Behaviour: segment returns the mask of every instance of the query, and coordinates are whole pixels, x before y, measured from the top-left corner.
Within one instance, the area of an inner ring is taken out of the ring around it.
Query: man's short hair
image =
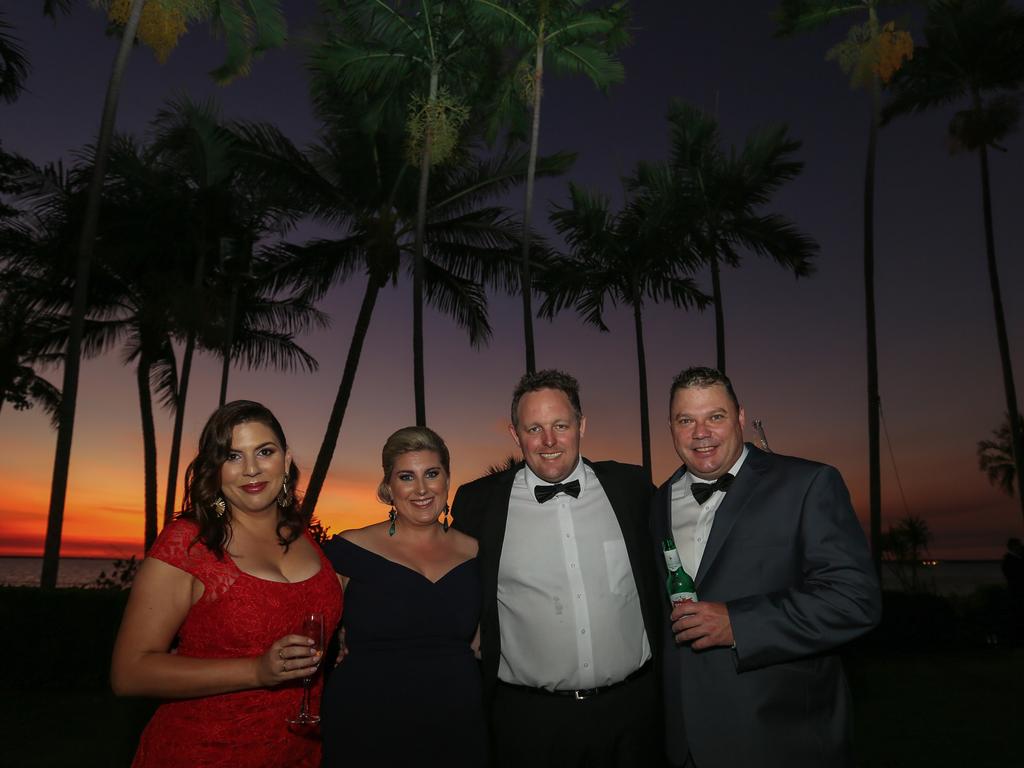
[[[568,398],[578,421],[582,419],[582,411],[579,394],[579,386],[577,380],[569,374],[555,369],[548,369],[525,374],[519,381],[514,391],[511,406],[511,419],[514,426],[518,427],[518,406],[522,396],[528,393],[545,389],[554,389],[563,392]]]
[[[738,412],[740,406],[731,382],[727,376],[714,368],[706,367],[690,367],[679,373],[673,380],[671,385],[669,402],[670,406],[676,392],[681,389],[700,388],[707,388],[719,384],[723,385]]]

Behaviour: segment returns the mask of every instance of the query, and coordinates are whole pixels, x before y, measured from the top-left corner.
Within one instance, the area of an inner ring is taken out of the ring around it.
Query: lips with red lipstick
[[[267,481],[257,482],[251,483],[241,486],[241,489],[247,493],[253,494],[257,494],[263,491],[268,484]]]

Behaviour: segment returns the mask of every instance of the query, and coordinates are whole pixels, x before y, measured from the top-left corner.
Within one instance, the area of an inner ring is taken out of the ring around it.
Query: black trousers
[[[663,747],[663,721],[656,675],[649,669],[645,674],[613,689],[580,701],[570,697],[539,693],[528,689],[500,684],[496,687],[491,715],[492,765],[498,768],[660,768],[666,765]]]

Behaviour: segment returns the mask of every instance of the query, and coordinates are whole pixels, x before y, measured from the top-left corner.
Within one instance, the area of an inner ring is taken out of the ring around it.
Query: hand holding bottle
[[[663,548],[668,576],[666,585],[670,601],[674,606],[687,601],[696,602],[698,599],[692,578],[684,570],[676,547],[672,538],[666,538],[663,542]]]
[[[674,638],[677,643],[690,643],[693,649],[698,650],[719,646],[734,647],[735,645],[727,604],[719,602],[698,602],[682,601],[673,608],[670,617]]]

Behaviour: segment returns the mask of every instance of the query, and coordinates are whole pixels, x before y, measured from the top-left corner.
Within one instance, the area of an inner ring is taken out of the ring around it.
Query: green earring
[[[388,531],[388,536],[394,536],[396,532],[396,521],[397,515],[396,511],[393,506],[389,511],[389,515],[390,525]]]

